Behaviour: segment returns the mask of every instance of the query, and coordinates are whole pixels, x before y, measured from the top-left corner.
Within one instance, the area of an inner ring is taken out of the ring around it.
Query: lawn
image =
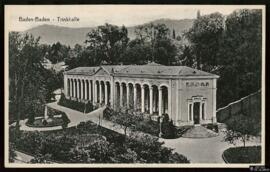
[[[144,135],[136,133],[126,138],[123,135],[97,125],[89,121],[81,123],[78,126],[62,130],[41,132],[20,131],[19,133],[15,132],[15,128],[10,128],[10,141],[14,146],[15,149],[23,151],[35,156],[33,163],[44,163],[44,160],[54,161],[62,163],[189,163],[189,160],[184,156],[174,152],[169,148],[163,146],[164,143],[158,141],[158,138],[147,135]]]
[[[223,156],[225,160],[228,163],[260,163],[261,161],[261,146],[253,146],[249,147],[238,147],[230,148],[224,151]]]

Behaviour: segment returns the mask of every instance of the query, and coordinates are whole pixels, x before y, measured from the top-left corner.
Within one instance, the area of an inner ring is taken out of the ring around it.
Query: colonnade
[[[94,103],[102,103],[106,105],[110,105],[112,103],[111,94],[111,89],[112,91],[111,85],[109,81],[104,81],[88,79],[68,78],[67,81],[66,90],[65,90],[67,97],[76,98],[80,100],[90,101]]]
[[[117,107],[125,107],[128,109],[140,110],[143,113],[153,114],[155,113],[159,115],[166,113],[170,114],[170,110],[169,101],[171,96],[170,95],[170,89],[167,87],[169,86],[161,85],[160,86],[148,84],[135,83],[131,83],[121,82],[117,81],[116,83],[115,81],[115,94],[117,99],[116,104],[117,102]]]
[[[76,98],[80,100],[90,101],[94,103],[98,103],[106,105],[111,105],[115,108],[124,107],[128,109],[133,109],[137,111],[141,111],[143,113],[162,115],[164,113],[170,114],[171,112],[170,104],[171,96],[170,88],[166,85],[154,85],[147,83],[135,83],[115,81],[115,82],[93,79],[89,79],[67,78],[65,82],[65,93],[67,97]]]

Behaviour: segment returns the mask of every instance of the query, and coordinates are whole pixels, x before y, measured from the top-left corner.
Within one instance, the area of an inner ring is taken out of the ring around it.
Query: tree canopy
[[[186,35],[191,43],[190,49],[195,58],[194,64],[198,68],[208,72],[214,73],[220,76],[218,80],[217,102],[219,107],[225,105],[260,89],[261,85],[261,62],[262,56],[261,52],[262,48],[262,15],[260,10],[236,10],[225,18],[220,14],[218,13],[202,16],[195,21],[193,26],[186,34]],[[189,51],[185,51],[185,54],[189,55]]]
[[[35,38],[31,35],[27,34],[21,34],[17,32],[10,32],[9,35],[9,90],[10,110],[10,114],[13,114],[13,119],[16,115],[17,127],[19,124],[19,120],[25,117],[28,113],[34,111],[38,116],[43,110],[42,105],[53,97],[53,91],[61,86],[62,79],[61,75],[55,73],[55,71],[45,69],[43,64],[45,55],[47,51],[44,50],[44,46],[39,45],[39,38]]]

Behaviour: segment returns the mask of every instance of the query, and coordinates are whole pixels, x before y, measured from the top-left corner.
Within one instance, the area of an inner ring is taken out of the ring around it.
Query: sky
[[[174,5],[56,5],[7,5],[5,7],[5,21],[6,29],[14,31],[24,31],[33,27],[44,24],[49,24],[70,27],[89,27],[101,25],[107,22],[108,23],[118,25],[132,26],[163,18],[174,19],[191,19],[196,18],[197,12],[199,9],[202,16],[208,14],[215,12],[219,12],[225,15],[227,15],[237,9],[246,8],[260,8],[263,6],[218,5]],[[45,17],[51,20],[48,22],[41,22],[35,21],[25,22],[19,21],[19,17],[26,18]],[[76,17],[80,21],[70,22],[59,22],[56,17],[68,17],[72,18]]]

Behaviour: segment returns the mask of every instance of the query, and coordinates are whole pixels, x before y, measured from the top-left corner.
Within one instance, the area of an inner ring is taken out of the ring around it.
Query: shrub
[[[44,119],[43,121],[42,119],[42,123],[45,127],[48,123],[47,120]]]
[[[168,139],[172,139],[177,137],[177,130],[175,126],[173,125],[173,121],[171,120],[169,120],[169,116],[170,115],[166,114],[161,115],[163,116],[163,118],[161,126],[162,133],[162,137]]]
[[[158,137],[154,137],[150,135],[138,133],[134,133],[134,134],[130,136],[126,143],[126,146],[132,150],[136,152],[137,155],[140,162],[151,163],[167,163],[171,162],[180,163],[189,163],[189,162],[186,157],[183,156],[176,153],[175,154],[173,153],[171,148],[163,147],[164,142],[158,142],[159,138]]]
[[[29,109],[28,116],[28,121],[26,121],[30,124],[33,124],[35,120],[35,112],[31,109],[30,111]]]
[[[67,128],[68,124],[69,122],[70,124],[70,121],[66,114],[67,113],[63,113],[61,118],[62,118],[63,123],[62,126],[63,130],[65,128]]]
[[[137,163],[135,162],[144,163],[188,163],[189,161],[182,155],[176,154],[172,152],[172,149],[161,146],[165,143],[159,142],[159,138],[148,135],[140,134],[134,134],[125,141],[123,135],[99,126],[89,121],[88,122],[80,123],[77,127],[69,128],[64,130],[40,132],[23,132],[15,133],[15,128],[10,128],[10,142],[14,144],[16,149],[21,150],[33,155],[36,155],[32,163],[47,163],[51,161],[56,161],[60,163],[92,163],[90,162],[99,163]]]
[[[219,132],[218,129],[218,125],[216,124],[209,123],[211,124],[203,124],[203,126],[210,130],[214,131],[218,133]]]
[[[158,136],[160,127],[159,128],[159,124],[155,121],[149,120],[150,119],[146,119],[141,121],[136,122],[136,126],[135,126],[136,128],[135,129],[139,131],[145,132],[151,134],[155,136]]]
[[[16,159],[16,154],[14,148],[14,143],[10,142],[9,143],[9,162],[14,162],[15,157]]]
[[[187,159],[188,158],[183,155],[179,154],[175,152],[176,153],[172,153],[169,157],[168,163],[179,163],[180,162],[184,163],[188,163],[191,162]]]
[[[92,103],[88,101],[87,103],[79,102],[77,100],[75,101],[70,99],[66,99],[65,95],[62,92],[61,97],[58,103],[59,105],[67,107],[78,111],[88,113],[96,109],[98,108],[92,104]]]
[[[51,159],[52,155],[50,154],[44,154],[46,155],[40,154],[38,154],[34,156],[34,159],[31,159],[30,163],[49,163],[51,162],[47,160]]]
[[[114,115],[116,115],[114,110],[108,107],[106,107],[103,112],[103,118],[107,120],[111,120],[111,117]]]
[[[260,135],[261,129],[260,120],[255,118],[255,119],[251,117],[241,114],[239,114],[241,115],[233,116],[228,120],[226,122],[227,127],[227,131],[225,131],[226,135],[225,136],[225,141],[232,143],[239,139],[243,142],[243,146],[245,147],[246,141],[248,141],[249,140],[251,136],[256,136]]]
[[[176,127],[177,132],[176,130],[177,134],[176,132],[177,137],[182,137],[183,134],[189,129],[193,127],[194,126],[179,126],[181,127]]]

